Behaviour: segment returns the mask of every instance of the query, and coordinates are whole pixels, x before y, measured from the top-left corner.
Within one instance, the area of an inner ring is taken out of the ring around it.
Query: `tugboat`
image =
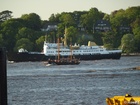
[[[60,58],[60,48],[59,37],[58,40],[58,58],[56,59],[48,59],[48,64],[52,64],[63,65],[76,65],[80,64],[80,60],[72,56],[72,46],[70,46],[70,51],[71,49],[70,53],[71,51],[70,57],[64,58],[65,57]]]

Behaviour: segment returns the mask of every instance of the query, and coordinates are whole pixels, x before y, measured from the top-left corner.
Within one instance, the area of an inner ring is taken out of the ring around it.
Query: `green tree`
[[[33,43],[28,39],[26,38],[22,38],[16,42],[16,46],[15,46],[14,50],[17,51],[22,48],[28,51],[32,51],[33,47]]]
[[[60,19],[59,19],[61,15],[59,14],[54,15],[56,14],[52,14],[49,18],[50,23],[51,22],[54,22],[59,23],[60,21]]]
[[[135,28],[134,27],[133,32],[135,36],[140,35],[140,26]]]
[[[93,38],[94,42],[98,45],[103,45],[103,38],[102,40],[103,34],[100,32],[95,32],[97,33],[93,33]]]
[[[140,6],[135,6],[137,7],[129,7],[128,10],[127,8],[125,12],[126,16],[130,23],[133,23],[131,22],[135,21],[136,18],[140,18]]]
[[[5,46],[8,51],[13,51],[13,49],[15,45],[16,39],[16,35],[18,31],[18,28],[22,27],[22,24],[16,19],[10,19],[6,21],[4,21],[1,25],[1,31],[0,32],[4,41],[3,44],[4,48]]]
[[[60,18],[60,21],[64,23],[66,27],[67,27],[75,25],[75,21],[71,14],[65,13],[63,13]]]
[[[138,27],[133,30],[135,35],[134,37],[135,41],[135,45],[137,53],[138,52],[140,52],[140,27]]]
[[[80,21],[80,25],[82,26],[86,29],[88,29],[89,20],[88,19],[88,15],[87,14],[83,14],[82,16],[81,14]]]
[[[77,36],[77,29],[75,27],[71,26],[66,29],[66,34],[65,32],[67,40],[69,44],[72,43],[76,42]]]
[[[17,34],[16,37],[17,41],[18,40],[22,38],[28,38],[29,40],[31,33],[32,35],[34,31],[26,27],[23,27],[19,29]]]
[[[1,33],[0,36],[0,47],[3,47],[3,41],[4,41]]]
[[[33,30],[26,27],[22,27],[22,29],[21,27],[16,35],[16,39],[18,40],[22,38],[28,38],[34,45],[35,47],[36,41],[40,36],[46,34],[44,32],[38,31]]]
[[[100,13],[97,8],[92,8],[89,10],[88,17],[89,15],[89,19],[94,25],[95,23],[95,22],[101,18],[100,15]]]
[[[134,35],[132,34],[126,34],[122,37],[121,42],[121,47],[123,51],[123,52],[128,54],[134,51],[135,50],[134,43],[135,45]]]
[[[103,35],[102,40],[103,38],[103,42],[105,47],[111,49],[109,48],[114,48],[115,37],[114,32],[105,32]]]
[[[40,16],[34,13],[29,13],[31,14],[25,14],[21,16],[21,19],[25,20],[24,21],[25,27],[38,31],[40,31],[41,25],[41,21]]]
[[[51,43],[52,41],[53,43],[53,39],[50,34],[47,34],[45,37],[45,39],[46,41]]]
[[[92,33],[93,31],[93,26],[97,20],[99,20],[103,18],[102,14],[103,15],[101,12],[99,12],[97,8],[92,8],[85,14],[81,15],[80,21],[80,25],[84,27],[88,33]]]
[[[135,22],[134,20],[132,24],[131,23],[132,27],[136,27],[140,26],[139,22],[140,24],[140,14],[137,18],[136,16]]]
[[[106,14],[105,14],[103,18],[103,20],[111,21],[110,20],[110,15]]]
[[[112,12],[110,16],[110,22],[112,26],[112,29],[115,31],[119,31],[118,28],[119,30],[118,26],[119,27],[122,25],[129,25],[128,20],[125,14],[125,10],[121,9],[120,10]]]
[[[36,44],[38,49],[38,51],[42,51],[43,49],[42,50],[45,39],[45,36],[42,36],[40,37],[36,40]]]
[[[87,45],[88,43],[88,41],[93,41],[93,40],[92,36],[88,35],[87,36],[85,32],[84,34],[78,36],[77,41],[78,44],[83,45]]]
[[[11,16],[12,12],[13,11],[6,10],[1,12],[0,13],[0,21],[5,21],[12,18],[12,14]]]

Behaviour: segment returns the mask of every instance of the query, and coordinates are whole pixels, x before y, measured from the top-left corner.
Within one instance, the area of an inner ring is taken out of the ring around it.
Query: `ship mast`
[[[72,45],[70,45],[70,54],[71,52],[70,56],[70,60],[72,60]]]
[[[65,27],[64,40],[64,46],[67,47],[67,36],[66,38],[67,34],[67,28]]]
[[[59,37],[57,42],[58,46],[58,60],[60,60],[60,46]]]
[[[70,60],[72,60],[72,39],[70,37]]]

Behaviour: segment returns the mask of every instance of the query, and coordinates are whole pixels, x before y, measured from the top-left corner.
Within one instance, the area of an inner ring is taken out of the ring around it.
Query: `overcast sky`
[[[13,17],[16,18],[21,17],[21,15],[25,14],[34,13],[38,14],[41,18],[43,20],[48,20],[48,18],[52,15],[50,14],[55,14],[65,12],[82,11],[86,10],[87,12],[90,8],[95,7],[100,11],[110,14],[112,11],[120,9],[127,9],[129,7],[136,6],[140,6],[140,0],[0,0],[0,12],[5,10],[9,10],[13,12]]]

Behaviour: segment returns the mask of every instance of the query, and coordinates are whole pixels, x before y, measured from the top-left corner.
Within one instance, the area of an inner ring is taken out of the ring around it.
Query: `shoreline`
[[[127,53],[122,53],[121,56],[140,56],[140,53],[133,53],[125,54]]]

